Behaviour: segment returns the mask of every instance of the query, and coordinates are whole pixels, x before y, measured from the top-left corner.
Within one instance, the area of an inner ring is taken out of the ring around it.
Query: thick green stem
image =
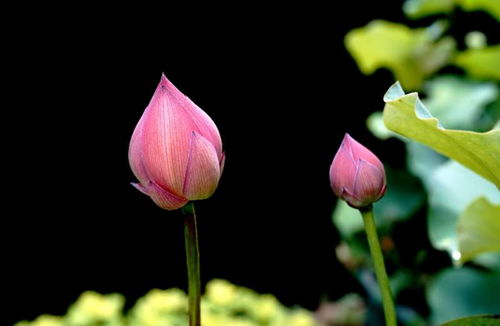
[[[374,220],[373,209],[372,205],[360,210],[362,214],[371,254],[382,298],[386,324],[388,326],[396,326],[397,324],[395,308],[392,296],[389,282],[380,245]]]
[[[198,245],[198,240],[196,216],[193,203],[188,203],[182,210],[184,217],[184,228],[185,244],[188,275],[188,291],[189,301],[188,306],[189,322],[189,326],[201,326],[200,307],[201,288],[200,275],[199,250]]]

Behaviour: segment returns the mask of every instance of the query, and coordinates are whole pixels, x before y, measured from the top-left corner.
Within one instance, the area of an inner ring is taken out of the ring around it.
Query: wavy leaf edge
[[[399,81],[396,81],[387,91],[384,96],[383,99],[386,105],[400,101],[402,102],[413,103],[414,107],[413,106],[415,117],[417,118],[425,123],[429,123],[431,127],[453,134],[467,134],[476,136],[487,135],[494,135],[500,137],[500,131],[495,127],[487,132],[478,132],[466,130],[447,129],[442,126],[438,119],[433,116],[420,99],[418,93],[416,92],[405,93]],[[466,166],[495,184],[500,190],[500,181],[499,177],[494,175],[491,170],[489,174],[493,174],[488,176],[480,172],[458,160],[457,161]],[[385,113],[386,109],[384,107],[383,116],[384,123],[388,129],[412,140],[422,143],[420,140],[416,140],[390,127],[387,122]],[[478,157],[475,153],[468,150],[462,147],[464,151],[469,153],[471,157],[474,157],[478,162],[482,162],[482,159]],[[427,144],[423,143],[423,144],[452,159],[456,160],[456,159]],[[490,170],[487,167],[486,170]]]

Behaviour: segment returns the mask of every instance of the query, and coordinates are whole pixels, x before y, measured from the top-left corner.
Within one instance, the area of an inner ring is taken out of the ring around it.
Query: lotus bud
[[[386,188],[386,179],[384,167],[380,160],[369,150],[346,133],[339,149],[334,158],[330,168],[330,178],[331,186],[336,196],[344,200],[351,206],[355,208],[362,208],[367,206],[378,200],[384,195]]]
[[[132,170],[139,182],[131,184],[152,199],[160,207],[167,210],[174,210],[180,208],[192,200],[206,199],[212,195],[216,189],[222,172],[224,157],[221,138],[218,130],[211,118],[179,90],[163,75],[149,104],[146,108],[133,133],[129,148],[129,162]]]

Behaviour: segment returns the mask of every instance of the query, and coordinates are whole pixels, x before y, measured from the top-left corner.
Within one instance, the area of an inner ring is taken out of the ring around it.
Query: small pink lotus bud
[[[146,108],[133,133],[129,149],[129,161],[131,168],[139,183],[133,185],[139,190],[152,198],[157,205],[167,210],[179,209],[191,200],[206,199],[214,193],[221,175],[224,158],[221,138],[218,130],[211,118],[187,97],[180,92],[163,74],[160,82],[149,104]]]
[[[355,208],[362,208],[378,200],[384,195],[386,188],[386,179],[383,165],[379,159],[369,150],[346,133],[340,147],[333,160],[330,170],[330,178],[331,186],[336,196],[344,200],[351,206]]]

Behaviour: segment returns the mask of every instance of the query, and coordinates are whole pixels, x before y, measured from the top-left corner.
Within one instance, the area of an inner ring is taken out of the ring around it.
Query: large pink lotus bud
[[[140,182],[133,185],[142,192],[151,197],[154,202],[162,208],[169,210],[177,209],[185,205],[188,201],[208,198],[215,192],[221,174],[224,158],[221,137],[215,124],[210,117],[188,98],[179,91],[163,74],[160,82],[149,104],[145,110],[133,133],[129,149],[129,162],[133,172]]]
[[[332,189],[337,196],[344,200],[351,206],[357,208],[362,208],[378,200],[384,195],[386,188],[386,179],[383,165],[379,159],[369,150],[346,133],[340,147],[333,160],[330,170],[330,180]]]

